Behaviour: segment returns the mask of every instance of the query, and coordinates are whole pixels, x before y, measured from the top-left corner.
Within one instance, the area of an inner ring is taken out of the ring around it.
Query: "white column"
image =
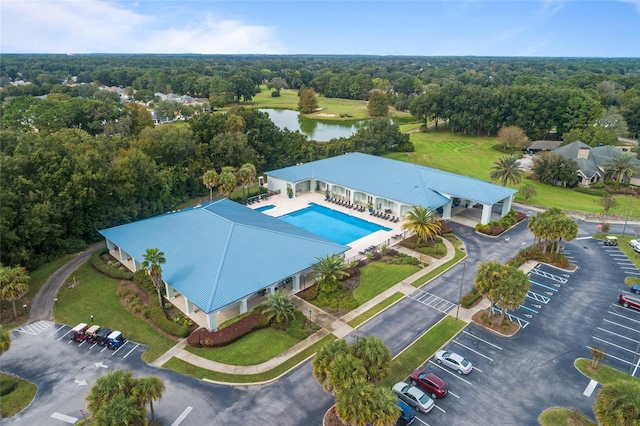
[[[171,300],[175,298],[175,296],[174,289],[165,282],[165,286],[166,294],[167,299]]]
[[[121,248],[119,246],[118,248],[118,260],[122,263],[124,263],[123,258],[123,252]]]
[[[503,204],[501,216],[503,217],[507,215],[511,209],[512,203],[513,195],[510,195],[510,196],[506,198],[503,200]]]
[[[490,204],[483,204],[481,223],[481,224],[485,225],[489,223],[491,220],[491,215],[492,205]]]
[[[247,304],[248,298],[244,298],[240,300],[240,314],[246,313],[248,311],[248,307]]]
[[[269,294],[274,294],[276,291],[276,286],[275,284],[269,287]]]
[[[297,274],[293,276],[293,291],[296,292],[300,291],[300,274]]]
[[[452,202],[451,200],[445,204],[442,208],[443,208],[442,218],[445,219],[449,219],[451,218],[452,206]]]
[[[114,245],[110,240],[106,239],[106,245],[108,250],[111,251],[113,250],[114,246]]]
[[[207,322],[207,329],[210,331],[217,331],[218,329],[216,314],[215,312],[211,312],[211,313],[206,314]]]
[[[187,315],[192,315],[194,312],[194,306],[192,302],[185,297],[185,310]]]
[[[133,272],[135,272],[139,270],[140,268],[140,264],[136,259],[132,258]]]

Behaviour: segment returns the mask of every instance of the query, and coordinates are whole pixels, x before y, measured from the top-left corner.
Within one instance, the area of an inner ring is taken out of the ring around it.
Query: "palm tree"
[[[530,282],[526,274],[516,267],[510,266],[505,266],[506,270],[503,276],[493,284],[497,287],[497,293],[499,297],[495,304],[502,310],[501,318],[501,322],[504,320],[507,310],[514,310],[522,304],[525,300],[530,286]]]
[[[294,317],[295,306],[284,292],[278,291],[276,293],[270,294],[265,302],[263,302],[264,308],[262,312],[266,316],[269,321],[275,320],[276,324],[281,324],[293,319]]]
[[[236,175],[238,180],[243,186],[243,190],[255,180],[256,174],[256,170],[254,165],[250,163],[245,163],[238,171]]]
[[[151,405],[150,406],[152,420],[151,424],[155,426],[155,420],[153,404],[153,400],[156,400],[162,397],[165,387],[164,382],[159,377],[153,376],[147,376],[149,377],[142,378],[138,380],[133,390],[133,393],[143,405],[147,402]]]
[[[617,174],[616,189],[624,177],[631,177],[640,171],[640,162],[636,159],[635,155],[630,152],[622,152],[620,153],[603,164],[605,170],[614,172]]]
[[[496,283],[501,280],[505,272],[505,267],[496,261],[489,261],[484,263],[480,262],[478,264],[479,266],[475,281],[475,288],[479,294],[488,299],[492,306],[499,298],[499,294]],[[492,314],[492,308],[489,311],[490,318]]]
[[[390,350],[383,340],[375,336],[364,337],[359,338],[356,343],[352,348],[355,356],[361,361],[363,366],[367,373],[367,379],[375,383],[382,381],[389,375],[391,359]]]
[[[325,388],[328,392],[335,393],[351,387],[356,378],[361,378],[366,379],[366,372],[360,360],[356,358],[350,353],[344,353],[337,356],[332,360],[327,371],[327,380]]]
[[[212,169],[207,171],[206,171],[202,177],[202,180],[205,185],[209,190],[210,194],[210,201],[212,201],[212,192],[213,188],[216,184],[218,179],[218,175],[216,171]]]
[[[148,248],[143,256],[145,260],[142,264],[143,269],[150,275],[151,279],[155,286],[158,294],[159,302],[160,306],[163,307],[163,301],[161,291],[163,282],[162,279],[162,270],[161,265],[167,262],[163,253],[157,248]]]
[[[116,394],[103,405],[98,411],[94,411],[94,419],[96,423],[102,426],[141,426],[145,425],[145,417],[146,413],[144,409],[134,397],[123,394]]]
[[[318,261],[312,268],[319,276],[319,282],[320,290],[327,293],[330,293],[337,290],[339,280],[349,275],[345,270],[346,266],[344,265],[343,258],[338,255],[333,254],[324,256],[317,257]]]
[[[518,158],[514,155],[504,155],[497,160],[492,167],[492,171],[489,178],[493,181],[501,181],[502,185],[505,187],[507,182],[516,185],[521,181],[523,173]]]
[[[331,388],[331,384],[328,379],[330,365],[334,359],[341,355],[349,353],[349,346],[343,339],[337,339],[324,344],[316,354],[312,361],[312,373],[313,375],[323,387],[327,391]]]
[[[371,391],[372,400],[375,401],[374,418],[372,422],[373,426],[391,426],[395,425],[400,415],[400,410],[396,403],[397,397],[391,389],[383,386],[375,386]]]
[[[420,206],[414,206],[414,208],[403,218],[402,229],[415,233],[417,236],[417,244],[419,245],[422,240],[430,240],[440,233],[441,229],[441,225],[434,215],[434,211],[428,208]]]
[[[361,377],[354,379],[351,386],[342,390],[336,394],[336,413],[341,420],[348,425],[357,426],[365,426],[375,419],[374,408],[377,402],[373,400],[373,390],[374,386]]]
[[[8,267],[0,266],[0,299],[4,300],[8,300],[12,302],[14,318],[17,318],[17,313],[15,301],[27,293],[29,288],[28,284],[30,279],[25,268],[18,265],[15,267]]]
[[[0,328],[0,355],[9,350],[11,343],[11,339],[9,331],[1,327]]]
[[[640,384],[635,378],[627,378],[604,385],[599,392],[593,408],[599,425],[608,426],[636,426],[640,424],[640,389]]]
[[[119,395],[129,396],[135,384],[131,371],[127,371],[119,369],[117,370],[109,371],[106,375],[100,376],[90,390],[86,398],[88,402],[87,408],[93,413],[97,413],[108,401]]]
[[[222,171],[218,177],[218,189],[224,196],[228,198],[236,189],[237,181],[236,177],[234,173],[230,171]]]

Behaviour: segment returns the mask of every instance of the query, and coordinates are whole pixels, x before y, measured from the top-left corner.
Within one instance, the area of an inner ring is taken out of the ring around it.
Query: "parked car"
[[[116,349],[120,347],[125,343],[125,339],[120,331],[113,331],[112,333],[107,336],[107,344],[109,348],[110,349]]]
[[[640,248],[640,241],[635,239],[631,239],[633,240],[630,240],[629,245],[635,249]]]
[[[96,341],[99,345],[104,346],[108,345],[107,344],[107,338],[111,333],[111,329],[107,328],[104,328],[99,331],[96,336]]]
[[[100,326],[98,325],[92,325],[92,326],[88,328],[86,332],[86,336],[85,340],[89,343],[95,343],[99,332],[100,330]]]
[[[397,406],[401,409],[401,413],[397,423],[399,425],[409,425],[413,423],[415,419],[415,410],[410,406],[400,399],[397,399]]]
[[[435,404],[433,400],[426,394],[418,388],[403,382],[398,382],[392,388],[395,393],[406,403],[420,411],[427,413],[432,410]]]
[[[86,323],[81,323],[71,329],[71,339],[75,341],[80,342],[84,341],[84,340],[86,336],[86,331],[88,327]]]
[[[632,293],[636,294],[640,294],[640,285],[633,285],[630,290]]]
[[[619,297],[618,303],[625,307],[625,308],[629,307],[640,310],[640,296],[634,295],[636,294],[626,292],[622,292]]]
[[[428,394],[434,399],[439,398],[443,398],[448,392],[448,388],[444,380],[432,373],[428,373],[419,369],[413,371],[410,377],[412,385],[418,387]]]
[[[438,364],[444,365],[454,370],[459,374],[469,374],[473,369],[472,363],[460,355],[456,353],[443,350],[439,350],[435,355],[435,359]]]
[[[604,245],[607,246],[617,246],[618,244],[618,242],[617,237],[613,236],[607,236],[604,242]]]

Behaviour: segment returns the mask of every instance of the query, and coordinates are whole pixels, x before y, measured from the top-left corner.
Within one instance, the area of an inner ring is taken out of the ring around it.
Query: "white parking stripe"
[[[434,408],[436,408],[440,410],[441,412],[446,413],[446,411],[440,407],[438,405],[434,404]]]
[[[78,418],[77,418],[59,413],[55,412],[49,417],[59,420],[72,424],[73,424],[78,421]]]
[[[493,362],[493,359],[473,349],[468,347],[461,343],[455,340],[453,340],[453,343],[457,344],[479,355]]]
[[[618,333],[599,327],[597,329],[602,331],[606,333],[614,335],[620,338],[634,342],[635,342],[634,340],[628,337]]]
[[[634,328],[626,326],[623,325],[607,319],[606,318],[602,321],[605,322],[607,322],[630,331],[640,333],[640,330],[637,330]]]
[[[459,399],[460,397],[454,393],[450,391],[449,390],[448,395],[451,395]]]
[[[622,350],[625,351],[636,354],[635,353],[635,350],[631,350],[623,346],[618,345],[611,342],[594,336],[594,340],[598,340],[604,343]]]
[[[114,355],[122,349],[128,342],[129,341],[125,341],[121,346],[112,353],[112,357]]]
[[[59,330],[65,327],[65,325],[62,325],[53,332],[47,336],[47,338],[51,337],[56,334]]]
[[[186,417],[190,412],[193,408],[194,407],[188,406],[174,422],[173,422],[171,426],[179,426]]]
[[[416,415],[415,420],[417,420],[423,424],[427,426],[429,426],[429,424],[422,420],[418,417]]]
[[[502,350],[504,349],[492,343],[478,337],[464,330],[462,332],[478,340],[483,342],[500,350]]]
[[[468,384],[468,385],[472,385],[470,382],[464,379],[458,375],[450,371],[444,367],[430,360],[429,363],[430,363],[441,369],[443,371],[451,375]]]
[[[617,360],[626,364],[632,365],[632,363],[628,361],[614,356],[609,354],[607,354],[608,359],[609,358],[612,358]],[[588,349],[592,349],[591,347],[587,346]]]
[[[477,372],[483,373],[483,371],[478,368],[474,366],[471,368],[475,371],[479,371]]]
[[[124,359],[140,345],[138,344],[135,345],[137,346],[133,346],[135,347],[131,349],[123,358]]]
[[[584,396],[590,397],[595,389],[598,383],[597,381],[591,379],[588,385],[583,393]]]
[[[58,339],[56,340],[61,340],[71,332],[71,328],[70,330]]]
[[[640,325],[640,320],[636,320],[631,318],[628,318],[627,316],[620,314],[616,312],[610,311],[607,312],[615,316],[621,317],[625,319],[635,323],[639,323]]]

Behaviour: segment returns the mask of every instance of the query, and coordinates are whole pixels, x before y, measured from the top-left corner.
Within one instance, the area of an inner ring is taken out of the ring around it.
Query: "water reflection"
[[[308,139],[323,142],[342,137],[348,138],[367,125],[367,120],[361,120],[345,122],[324,122],[301,117],[298,111],[274,109],[260,109],[261,112],[266,112],[277,127],[282,129],[286,128],[292,131],[298,131],[307,136]]]

